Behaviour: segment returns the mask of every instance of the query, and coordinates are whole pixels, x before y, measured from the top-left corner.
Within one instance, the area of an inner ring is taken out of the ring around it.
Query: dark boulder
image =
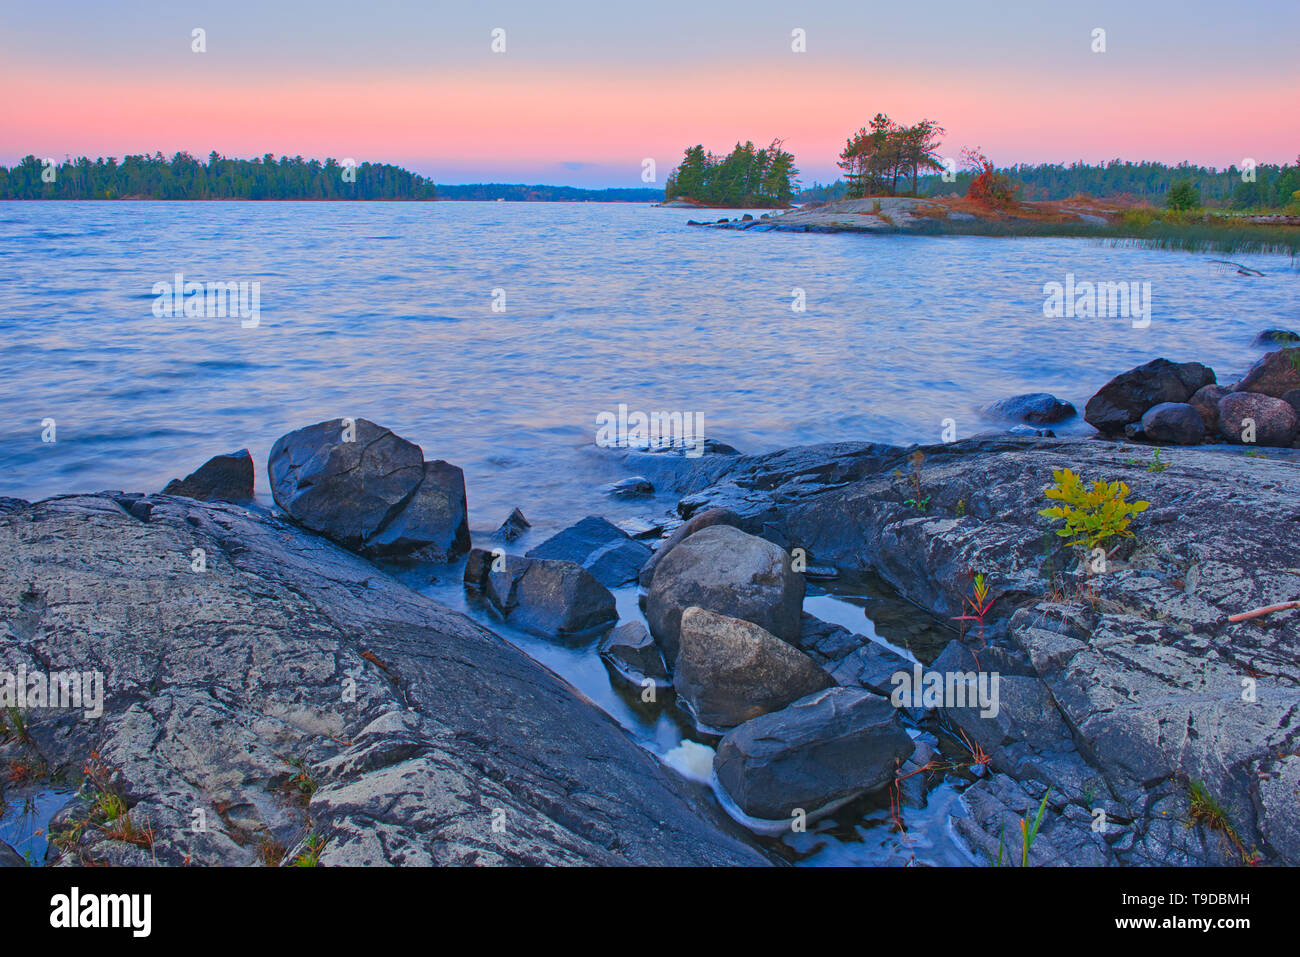
[[[574,525],[558,533],[527,552],[528,557],[572,562],[586,569],[605,586],[613,588],[636,581],[639,571],[652,554],[648,546],[631,538],[621,529],[599,516],[589,516]]]
[[[1200,363],[1192,362],[1177,364],[1161,357],[1115,377],[1090,398],[1085,407],[1084,419],[1100,431],[1111,434],[1122,433],[1126,425],[1138,422],[1148,409],[1163,402],[1185,403],[1197,390],[1216,381],[1213,371]]]
[[[650,584],[655,570],[664,557],[678,544],[687,537],[697,531],[715,524],[739,526],[741,518],[733,512],[724,508],[711,508],[694,516],[674,530],[653,554],[640,571],[638,577],[639,584],[647,588]]]
[[[487,557],[475,559],[476,574],[483,574],[483,593],[509,624],[522,630],[548,638],[565,639],[588,634],[617,621],[616,602],[609,590],[579,565],[565,561],[507,556],[494,561],[492,553],[483,553]],[[467,561],[467,582],[471,572]]]
[[[1295,410],[1288,402],[1264,394],[1249,392],[1234,392],[1224,397],[1219,403],[1220,433],[1233,443],[1280,447],[1290,446],[1295,439],[1297,427],[1297,415]],[[1255,431],[1253,443],[1248,440],[1251,423]]]
[[[655,571],[646,602],[646,612],[651,632],[669,661],[676,659],[682,612],[694,605],[757,624],[781,640],[795,643],[799,640],[804,586],[803,576],[792,570],[789,555],[773,543],[725,525],[714,525],[693,533],[673,549]]]
[[[599,653],[618,677],[630,685],[643,688],[647,681],[657,689],[665,690],[671,687],[671,681],[661,653],[644,624],[638,621],[630,621],[615,627],[599,644]]]
[[[681,618],[680,647],[674,665],[674,683],[679,699],[703,729],[728,729],[770,711],[778,710],[809,694],[835,685],[833,678],[807,655],[753,623],[692,606]]]
[[[1300,343],[1300,334],[1290,330],[1280,329],[1271,329],[1260,332],[1251,344],[1255,346],[1280,345],[1288,345]]]
[[[0,841],[0,867],[25,867],[29,866],[27,860],[12,847],[3,841]]]
[[[1188,400],[1188,404],[1197,410],[1202,419],[1206,432],[1212,434],[1217,433],[1219,420],[1218,405],[1221,399],[1233,390],[1215,383],[1201,388]]]
[[[1190,404],[1167,402],[1154,406],[1145,413],[1141,420],[1141,430],[1148,440],[1155,443],[1170,445],[1191,445],[1203,442],[1207,433],[1201,413]]]
[[[1056,423],[1077,415],[1077,410],[1072,404],[1063,401],[1048,393],[1032,393],[1014,396],[994,403],[986,408],[986,413],[993,417],[1033,425],[1044,425]]]
[[[420,447],[365,419],[356,419],[350,431],[345,420],[337,419],[300,429],[281,437],[272,448],[267,465],[273,499],[297,524],[369,557],[419,557],[448,562],[468,550],[470,544],[462,470],[443,461],[425,462]]]
[[[889,700],[857,688],[832,688],[806,696],[782,710],[755,718],[726,733],[720,743],[713,764],[719,782],[741,810],[752,817],[769,820],[788,819],[800,809],[812,818],[865,793],[883,787],[893,779],[897,763],[913,754],[914,745]]]
[[[1300,416],[1300,389],[1294,389],[1283,394],[1280,398],[1292,406]]]
[[[203,501],[223,500],[233,502],[246,502],[254,499],[254,466],[249,449],[241,449],[235,452],[213,457],[184,479],[174,479],[163,488],[162,494],[176,495]]]
[[[1300,347],[1285,348],[1269,353],[1256,362],[1237,385],[1237,391],[1259,393],[1277,398],[1292,390],[1300,388]]]

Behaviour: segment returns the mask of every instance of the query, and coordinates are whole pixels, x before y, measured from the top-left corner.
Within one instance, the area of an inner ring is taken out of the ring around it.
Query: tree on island
[[[897,195],[899,178],[911,177],[911,194],[915,196],[920,173],[944,169],[936,150],[946,130],[933,121],[924,119],[911,128],[900,125],[881,112],[870,121],[869,126],[861,128],[847,140],[837,164],[845,171],[848,187],[847,195],[850,199],[881,195]]]
[[[1199,192],[1188,179],[1174,183],[1171,187],[1168,194],[1167,205],[1171,211],[1188,211],[1201,207],[1201,197]]]
[[[768,147],[757,150],[752,141],[737,145],[725,158],[706,152],[701,144],[686,149],[682,162],[665,183],[665,200],[686,199],[709,205],[758,208],[788,206],[797,186],[798,169],[794,166],[794,156],[783,149],[781,139],[774,139]]]
[[[974,175],[966,193],[966,198],[991,206],[1000,207],[1009,206],[1015,202],[1018,186],[1014,185],[1006,175],[996,170],[991,160],[977,148],[963,150],[963,162],[967,170]]]
[[[0,167],[0,199],[62,199],[91,200],[129,198],[175,200],[245,199],[260,200],[432,200],[438,198],[434,184],[421,176],[394,165],[365,163],[347,166],[336,160],[306,160],[301,156],[276,158],[269,153],[256,160],[231,159],[212,151],[204,164],[186,152],[178,152],[169,160],[161,154],[124,156],[120,163],[113,157],[92,161],[85,156],[55,165],[44,164],[34,156],[26,156],[13,168]]]

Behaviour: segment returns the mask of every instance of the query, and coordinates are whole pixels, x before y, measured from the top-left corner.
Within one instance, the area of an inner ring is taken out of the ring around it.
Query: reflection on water
[[[335,416],[366,416],[466,469],[473,530],[493,530],[516,504],[544,530],[563,526],[589,512],[594,487],[617,476],[604,458],[576,454],[594,441],[596,414],[618,407],[702,412],[707,434],[749,452],[827,440],[936,441],[946,417],[966,436],[987,427],[978,410],[992,400],[1023,391],[1052,391],[1079,406],[1111,375],[1158,355],[1206,361],[1228,379],[1250,364],[1257,330],[1296,322],[1296,274],[1282,258],[1252,257],[1264,278],[1225,274],[1201,255],[1104,247],[1083,241],[719,232],[684,226],[690,211],[621,204],[0,203],[0,494],[26,497],[109,488],[152,491],[215,454],[248,445],[260,466],[276,437],[293,428]],[[1071,272],[1079,278],[1152,283],[1153,322],[1141,331],[1122,320],[1044,318],[1042,286]],[[197,281],[261,281],[261,323],[243,330],[236,319],[160,319],[152,316],[152,286],[180,272]],[[41,421],[57,422],[57,442],[41,443]],[[806,312],[790,309],[795,287],[806,292]],[[494,289],[505,290],[506,312],[492,312]]]

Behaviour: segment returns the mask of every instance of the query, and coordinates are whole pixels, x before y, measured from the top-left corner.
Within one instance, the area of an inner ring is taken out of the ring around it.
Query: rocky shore
[[[519,554],[509,547],[529,526],[520,511],[478,548],[469,539],[463,474],[368,420],[336,420],[299,429],[276,442],[266,469],[275,510],[254,505],[252,464],[244,451],[218,457],[158,494],[109,492],[0,504],[0,674],[101,673],[105,692],[99,714],[34,702],[0,709],[0,764],[10,791],[63,785],[71,794],[49,823],[49,864],[764,864],[778,860],[763,835],[796,831],[857,801],[887,801],[900,831],[933,786],[961,788],[950,827],[974,863],[997,863],[1041,805],[1046,809],[1029,863],[1067,865],[1300,863],[1300,544],[1300,463],[1289,447],[1243,456],[1239,420],[1265,397],[1289,406],[1291,349],[1280,348],[1229,389],[1203,366],[1156,361],[1108,382],[1084,410],[1098,437],[1061,440],[1045,428],[1076,410],[1044,394],[999,404],[1022,434],[1002,433],[920,448],[845,442],[750,456],[714,443],[701,458],[624,450],[606,454],[630,476],[609,494],[674,493],[677,516],[628,529],[594,515]],[[661,763],[580,692],[485,627],[402,584],[392,563],[448,565],[509,628],[597,655],[628,694],[681,713],[707,766],[685,777]],[[828,582],[865,575],[884,581],[941,642],[901,649],[810,615],[804,601]],[[1099,557],[1066,543],[1046,516],[1044,490],[1067,469],[1090,481],[1123,482],[1146,506]],[[1172,403],[1218,419],[1223,445],[1171,449],[1163,459],[1133,441],[1169,441],[1150,413]],[[897,697],[905,677],[929,672],[996,691],[996,698]],[[1294,445],[1295,421],[1268,404],[1255,432]],[[640,616],[615,599],[639,591]]]

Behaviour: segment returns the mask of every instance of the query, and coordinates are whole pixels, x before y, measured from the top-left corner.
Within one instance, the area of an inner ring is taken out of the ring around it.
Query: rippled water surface
[[[739,233],[686,227],[690,211],[617,204],[10,203],[0,203],[0,493],[24,497],[109,488],[151,491],[220,451],[249,446],[264,486],[264,458],[275,438],[294,427],[337,416],[371,417],[466,470],[473,529],[493,529],[516,504],[545,528],[592,511],[592,486],[614,478],[600,458],[578,453],[594,441],[596,413],[617,408],[702,412],[707,434],[749,452],[833,439],[937,440],[945,417],[967,435],[986,427],[977,410],[991,400],[1022,391],[1049,390],[1079,405],[1110,375],[1157,355],[1205,361],[1229,379],[1258,355],[1249,342],[1260,328],[1298,323],[1297,276],[1284,259],[1249,258],[1268,275],[1249,280],[1193,254],[1113,248],[1082,241]],[[1123,319],[1046,319],[1042,286],[1069,274],[1100,281],[1149,281],[1154,302],[1151,327],[1137,331]],[[179,271],[198,281],[261,281],[261,325],[245,330],[236,319],[155,319],[152,286]],[[57,423],[57,442],[41,443],[41,421]],[[795,287],[806,292],[806,312],[790,309]],[[492,312],[493,289],[505,290],[506,312]]]

